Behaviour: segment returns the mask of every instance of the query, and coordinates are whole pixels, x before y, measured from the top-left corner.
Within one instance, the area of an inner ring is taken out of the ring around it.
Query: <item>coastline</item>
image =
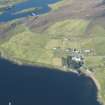
[[[8,79],[11,81],[12,79],[13,81],[18,80],[17,78],[19,78],[19,81],[22,83],[23,83],[24,74],[25,72],[25,78],[24,80],[26,84],[29,83],[28,87],[29,86],[30,88],[30,83],[33,85],[31,85],[33,90],[31,90],[32,94],[33,94],[32,97],[37,92],[32,92],[35,91],[34,85],[36,88],[36,83],[40,85],[40,80],[43,82],[41,84],[47,87],[46,90],[50,89],[48,86],[48,83],[50,87],[51,85],[51,89],[51,90],[55,89],[56,85],[60,87],[58,89],[57,87],[58,92],[61,87],[61,89],[62,91],[60,91],[61,95],[62,93],[64,98],[61,98],[57,100],[60,102],[64,100],[62,99],[66,98],[65,101],[66,104],[66,102],[68,99],[68,103],[71,103],[72,99],[73,96],[75,100],[77,100],[75,105],[97,105],[101,105],[97,102],[96,97],[97,90],[96,92],[96,87],[93,83],[89,78],[84,76],[85,75],[79,76],[71,72],[63,72],[56,69],[51,69],[51,72],[50,70],[45,68],[41,68],[26,66],[18,67],[20,66],[15,65],[10,62],[6,60],[2,60],[1,58],[0,63],[0,67],[2,67],[5,69],[1,69],[1,74],[5,77],[9,74],[9,75]],[[17,89],[18,87],[19,86],[23,88],[24,88],[22,84],[20,85],[19,84],[21,83],[17,82],[14,82],[16,83],[15,85]],[[21,92],[20,93],[22,97],[23,102],[27,102],[24,99],[24,94]],[[65,94],[65,96],[62,92],[65,88],[66,93]],[[30,94],[30,92],[29,88],[26,87],[28,86],[25,86],[27,90]],[[82,103],[82,99],[86,99],[85,104],[83,101]],[[55,100],[60,97],[58,97],[56,95],[53,97],[56,97]],[[79,104],[78,98],[79,99],[81,100],[80,103],[82,104]],[[16,88],[12,86],[13,89],[12,88],[11,93],[14,88]],[[76,94],[71,94],[71,92],[75,93]],[[48,81],[46,81],[46,78],[48,78]],[[28,101],[29,103],[31,99],[29,99]],[[18,94],[18,90],[17,92],[16,96]],[[7,74],[6,70],[7,71],[9,72]],[[39,82],[36,82],[37,79]],[[52,80],[54,80],[53,82],[52,84]],[[67,96],[71,96],[71,98],[69,97]],[[90,104],[86,104],[89,102]],[[24,105],[26,104],[22,104],[20,105]],[[62,104],[60,105],[66,105],[64,104]],[[7,85],[8,83],[8,81],[7,80]],[[55,95],[57,92],[56,90]],[[4,65],[8,64],[7,65],[7,66]],[[5,87],[8,88],[8,87],[9,86]],[[43,94],[42,90],[41,92]],[[4,93],[5,92],[1,93],[4,94]],[[25,92],[26,94],[28,93],[26,92]],[[50,91],[49,94],[51,94]],[[17,98],[15,99],[16,101],[17,99]],[[33,100],[35,100],[34,97]],[[21,100],[20,103],[22,103]],[[53,102],[56,103],[56,101]],[[91,104],[92,102],[94,104]],[[43,90],[45,89],[44,87]],[[52,93],[53,95],[53,90]],[[35,104],[30,104],[33,105]],[[39,76],[37,75],[39,74]],[[30,79],[31,77],[31,81]],[[41,77],[42,79],[40,79]],[[40,88],[42,89],[42,87]],[[24,90],[20,90],[22,91]],[[59,96],[59,94],[57,95]],[[11,98],[13,99],[15,98]],[[38,76],[38,79],[37,77]],[[83,95],[83,98],[82,97]],[[53,101],[53,98],[52,99]]]
[[[88,77],[93,81],[97,88],[97,101],[101,104],[99,105],[104,105],[104,103],[102,99],[101,94],[99,93],[101,89],[100,83],[98,81],[95,77],[93,73],[87,69],[87,70],[84,71],[86,72],[82,72],[82,74]]]
[[[54,69],[65,72],[73,73],[79,76],[84,76],[90,79],[91,82],[92,80],[93,85],[94,83],[97,89],[97,97],[96,95],[97,99],[97,103],[98,101],[100,105],[104,105],[104,101],[102,99],[101,94],[99,94],[99,93],[101,89],[100,83],[98,81],[95,77],[93,73],[87,69],[88,70],[83,71],[85,70],[82,71],[82,69],[80,72],[76,70],[65,69],[62,67],[58,67],[51,65],[43,64],[35,62],[37,63],[34,62],[33,64],[33,62],[25,61],[18,59],[11,58],[1,53],[0,54],[0,59],[3,59],[9,61],[14,64],[18,65],[19,66],[28,66],[42,68],[46,68],[50,70],[50,69]]]

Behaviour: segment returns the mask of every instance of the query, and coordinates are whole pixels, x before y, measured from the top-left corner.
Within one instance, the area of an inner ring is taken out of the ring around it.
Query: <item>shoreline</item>
[[[28,66],[32,67],[45,68],[50,69],[48,70],[53,69],[58,70],[64,72],[73,73],[79,76],[83,76],[82,75],[90,79],[95,85],[97,89],[97,97],[96,95],[97,99],[97,103],[98,101],[100,105],[104,105],[104,101],[103,103],[102,98],[100,94],[99,93],[99,92],[101,89],[100,83],[98,81],[95,77],[93,73],[87,69],[88,70],[83,71],[81,70],[80,72],[75,70],[65,69],[62,67],[56,67],[52,65],[43,64],[39,63],[35,62],[37,63],[34,62],[34,63],[28,61],[27,63],[27,61],[23,61],[18,59],[7,57],[9,56],[2,55],[2,52],[0,55],[0,59],[3,59],[8,61],[19,66]]]
[[[104,100],[103,102],[102,97],[100,93],[99,93],[101,89],[100,83],[98,81],[95,77],[93,73],[87,69],[88,70],[84,70],[86,71],[81,73],[91,79],[96,86],[97,90],[97,101],[98,101],[100,105],[104,105]]]
[[[96,92],[96,87],[93,82],[94,81],[92,81],[87,77],[83,76],[85,75],[79,76],[71,72],[66,73],[64,72],[58,71],[54,71],[53,68],[51,72],[49,71],[48,70],[48,69],[44,70],[44,69],[38,69],[39,70],[38,73],[40,72],[40,70],[42,74],[45,73],[45,74],[50,72],[51,74],[54,73],[55,75],[53,75],[54,82],[56,83],[56,81],[55,77],[59,80],[58,84],[58,86],[60,81],[62,84],[61,80],[62,82],[63,78],[67,78],[63,80],[67,80],[64,82],[69,81],[66,83],[68,84],[64,86],[67,87],[69,86],[67,85],[73,81],[73,79],[74,77],[74,81],[76,79],[77,82],[76,83],[78,84],[73,86],[74,91],[76,90],[79,85],[80,82],[80,88],[81,86],[81,83],[85,84],[84,85],[82,88],[81,87],[80,89],[81,92],[80,93],[82,92],[82,89],[83,88],[85,88],[84,91],[84,94],[86,91],[87,95],[89,91],[89,95],[92,95],[90,96],[95,98],[95,102],[98,104],[95,105],[99,105],[97,101],[96,98],[97,90]],[[32,69],[29,67],[28,70],[26,65],[25,67],[24,66],[21,68],[20,66],[19,68],[17,66],[15,66],[14,65],[12,66],[12,63],[10,62],[9,64],[9,62],[4,60],[3,62],[5,62],[3,63],[2,62],[2,58],[1,60],[1,64],[3,64],[4,66],[5,69],[4,69],[6,72],[6,68],[9,67],[11,68],[10,70],[10,74],[11,74],[11,70],[12,68],[13,67],[14,74],[15,73],[17,76],[17,72],[15,70],[15,68],[16,67],[18,68],[18,69],[16,69],[17,70],[19,70],[20,74],[19,72],[18,78],[20,78],[19,75],[21,74],[21,70],[24,70],[25,70],[25,69],[22,69],[26,67],[26,71],[22,71],[25,72],[27,71],[27,75],[29,73],[31,72],[31,73],[34,74],[35,73],[37,75],[36,73],[38,72],[36,72],[34,72],[34,70],[33,66]],[[5,67],[5,63],[6,61],[6,64],[10,65],[6,67]],[[60,76],[61,79],[58,78],[59,74],[63,74]],[[69,91],[69,89],[72,90],[70,89],[71,85],[69,85],[70,87],[66,90]],[[31,80],[31,81],[35,78],[36,79],[34,76]],[[79,95],[77,96],[81,96],[82,94],[77,94]],[[26,74],[26,76],[27,80],[29,79],[29,77],[28,79]],[[86,95],[86,100],[88,98]],[[41,75],[40,75],[41,78],[43,76]],[[64,75],[65,75],[65,77],[61,76]],[[37,71],[37,69],[36,67],[35,69]],[[93,93],[95,94],[91,94],[91,92]],[[32,72],[30,71],[30,70],[31,70],[33,71]],[[42,70],[43,70],[45,71],[43,72]],[[45,77],[47,76],[45,75],[44,75]],[[48,76],[49,78],[51,77],[49,76]],[[73,75],[73,78],[70,78],[72,77]],[[87,82],[84,81],[85,79],[86,81]],[[47,73],[46,70],[48,71]],[[58,75],[55,74],[57,73]],[[86,88],[84,87],[85,86],[86,86]],[[74,96],[75,98],[75,93]],[[2,65],[0,66],[2,67]],[[29,75],[32,76],[30,74]],[[27,82],[26,80],[26,84]],[[73,82],[75,83],[75,81]],[[68,100],[70,100],[69,98]],[[2,70],[3,72],[3,69]],[[5,76],[5,73],[4,74]],[[52,78],[52,75],[51,76]],[[14,76],[13,77],[14,79]],[[91,85],[88,85],[89,84]]]

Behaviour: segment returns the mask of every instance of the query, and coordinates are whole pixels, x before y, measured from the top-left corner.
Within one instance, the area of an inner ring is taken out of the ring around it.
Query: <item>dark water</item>
[[[20,3],[19,3],[15,5],[10,9],[4,11],[2,15],[0,15],[0,22],[4,22],[19,18],[29,16],[31,15],[31,12],[24,12],[17,14],[15,13],[18,12],[19,12],[25,9],[27,9],[35,7],[41,8],[40,9],[37,14],[35,11],[36,15],[38,15],[49,12],[51,9],[48,5],[54,3],[58,2],[59,1],[61,0],[27,0],[27,1]]]
[[[75,74],[71,73],[67,73],[51,69],[34,67],[24,66],[18,66],[7,61],[2,59],[0,59],[0,105],[8,105],[8,101],[12,101],[12,105],[99,105],[99,104],[96,100],[96,93],[97,89],[95,85],[90,79],[85,77],[86,76],[79,76]]]

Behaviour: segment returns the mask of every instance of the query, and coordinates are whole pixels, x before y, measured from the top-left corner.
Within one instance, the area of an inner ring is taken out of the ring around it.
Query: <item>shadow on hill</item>
[[[84,76],[78,76],[77,74],[71,73],[62,72],[62,71],[44,68],[33,67],[25,66],[18,66],[9,62],[4,60],[0,60],[0,101],[1,105],[7,105],[7,100],[8,100],[12,101],[13,105],[98,105],[100,104],[96,101],[97,91],[96,85],[94,83],[91,79]]]
[[[0,21],[3,22],[9,21],[15,19],[29,16],[33,13],[31,12],[24,12],[16,14],[18,12],[20,12],[26,9],[35,8],[37,7],[41,9],[39,10],[37,14],[35,11],[36,15],[39,14],[41,14],[49,12],[51,9],[48,5],[54,3],[58,2],[59,1],[61,0],[27,0],[27,1],[19,3],[15,5],[11,8],[4,11],[3,12],[1,16],[0,14]]]

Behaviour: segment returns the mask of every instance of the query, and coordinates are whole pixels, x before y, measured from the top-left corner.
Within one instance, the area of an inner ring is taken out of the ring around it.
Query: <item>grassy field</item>
[[[41,63],[41,60],[47,62],[47,61],[43,60],[46,58],[46,59],[49,58],[48,61],[49,64],[53,59],[54,53],[53,47],[54,48],[59,46],[62,51],[66,48],[70,48],[68,47],[76,48],[74,47],[80,48],[80,44],[77,43],[78,38],[74,41],[73,41],[70,42],[69,40],[65,42],[64,38],[70,38],[70,36],[72,41],[73,35],[75,37],[82,37],[84,33],[84,29],[85,29],[88,22],[87,22],[80,20],[66,20],[66,21],[58,23],[55,24],[47,29],[43,34],[39,33],[35,33],[31,32],[27,27],[26,29],[24,25],[20,26],[19,26],[21,30],[22,27],[22,31],[20,30],[19,29],[17,25],[16,29],[18,29],[19,33],[15,30],[11,32],[10,30],[9,32],[10,34],[14,34],[14,36],[8,41],[2,44],[1,48],[7,52],[11,55],[16,57],[17,58],[21,58],[25,60],[34,61],[40,61]],[[74,26],[76,28],[73,30]],[[82,26],[78,28],[78,26]],[[78,31],[78,35],[76,34]],[[62,31],[59,30],[61,29]],[[50,62],[49,61],[50,58]],[[71,31],[72,30],[74,31]]]

